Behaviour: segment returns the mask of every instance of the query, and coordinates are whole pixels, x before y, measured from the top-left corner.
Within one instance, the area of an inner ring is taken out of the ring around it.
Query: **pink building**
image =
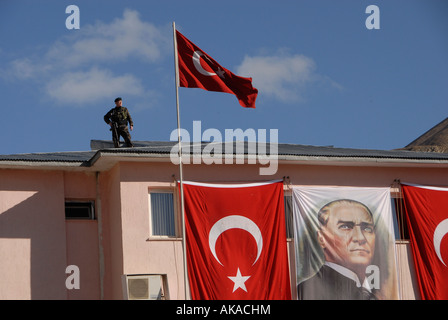
[[[0,155],[0,299],[119,299],[148,298],[185,299],[182,234],[178,189],[175,181],[179,178],[179,167],[171,162],[170,152],[175,142],[136,142],[136,148],[110,149],[106,142],[92,141],[92,151],[9,155]],[[201,164],[193,163],[184,165],[184,180],[218,183],[263,181],[285,178],[285,195],[288,196],[288,186],[308,185],[386,187],[393,185],[396,179],[413,183],[444,186],[448,180],[448,154],[396,150],[392,151],[349,149],[283,144],[278,144],[278,166],[274,175],[264,176],[259,174],[259,169],[268,165],[251,161],[251,152],[233,153],[234,164],[205,164],[203,156]],[[418,295],[409,245],[398,213],[397,224],[398,236],[396,242],[401,299],[418,299]],[[295,287],[293,242],[288,240],[291,281],[291,288]],[[392,196],[398,204],[400,195],[397,189],[392,188]],[[291,226],[286,225],[289,235]]]

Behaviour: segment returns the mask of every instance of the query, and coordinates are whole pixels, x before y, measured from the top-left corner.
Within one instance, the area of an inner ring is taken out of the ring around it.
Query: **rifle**
[[[118,127],[118,123],[114,122],[112,122],[111,128],[113,137],[113,141],[114,145],[115,148],[119,148],[120,145],[118,131],[117,132]]]

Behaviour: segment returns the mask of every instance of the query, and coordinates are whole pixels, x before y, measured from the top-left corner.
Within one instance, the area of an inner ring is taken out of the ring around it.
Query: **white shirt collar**
[[[342,275],[354,281],[355,282],[357,287],[360,288],[361,284],[359,279],[357,275],[351,270],[345,267],[332,262],[325,261],[324,265],[326,265],[331,268],[333,269]],[[362,286],[370,292],[371,292],[371,289],[366,277],[363,282]]]

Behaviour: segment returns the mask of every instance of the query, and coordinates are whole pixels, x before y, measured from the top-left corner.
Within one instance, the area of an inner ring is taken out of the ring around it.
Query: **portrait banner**
[[[405,216],[408,226],[412,252],[416,272],[416,276],[420,291],[422,300],[448,300],[448,287],[447,283],[448,275],[448,237],[444,237],[448,234],[448,188],[425,186],[418,185],[402,184],[403,199],[405,206]]]
[[[283,182],[276,182],[225,185],[221,184],[209,184],[190,182],[184,182],[185,220],[188,276],[192,300],[291,300],[291,289],[287,250],[283,190]]]
[[[296,264],[297,299],[310,300],[382,300],[399,298],[396,265],[395,240],[390,193],[390,188],[332,187],[293,187],[292,191],[294,220],[294,233]]]

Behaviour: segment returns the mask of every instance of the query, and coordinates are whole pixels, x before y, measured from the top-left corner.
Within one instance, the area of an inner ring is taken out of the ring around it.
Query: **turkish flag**
[[[180,32],[176,30],[180,87],[201,88],[210,91],[226,92],[236,95],[241,106],[249,108],[255,108],[255,102],[258,92],[258,90],[252,86],[252,78],[245,78],[236,75],[221,66],[207,54],[184,36]]]
[[[409,230],[411,245],[421,296],[422,299],[433,300],[448,300],[448,237],[444,237],[448,232],[448,188],[442,188],[408,185],[403,184],[402,188],[406,214],[406,218]]]
[[[283,192],[283,182],[275,182],[241,185],[221,185],[184,182],[185,220],[188,274],[192,299],[199,300],[272,300],[291,299],[291,294],[286,239]]]

